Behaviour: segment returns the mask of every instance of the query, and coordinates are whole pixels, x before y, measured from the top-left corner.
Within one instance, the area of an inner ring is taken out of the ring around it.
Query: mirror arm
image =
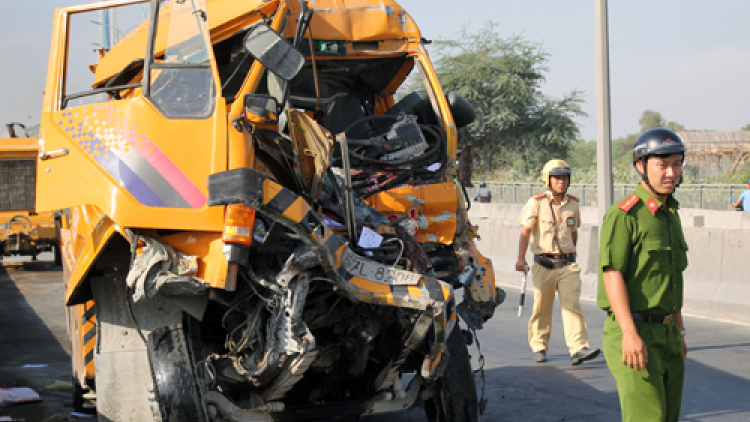
[[[309,8],[306,0],[302,0],[300,14],[298,19],[298,23],[293,46],[297,48],[303,33],[304,33],[311,19],[314,10]],[[288,99],[291,84],[290,80],[285,82],[282,97],[277,109],[277,115],[281,115]]]
[[[232,120],[232,124],[235,129],[239,132],[243,132],[243,128],[245,127],[245,116],[241,115]]]
[[[308,7],[307,0],[303,0],[299,3],[301,3],[301,8],[300,13],[298,18],[297,27],[295,33],[295,37],[293,41],[293,46],[297,47],[305,29],[306,17],[307,13],[311,10]]]

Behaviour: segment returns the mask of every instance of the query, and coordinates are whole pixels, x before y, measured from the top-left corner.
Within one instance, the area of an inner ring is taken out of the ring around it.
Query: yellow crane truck
[[[505,296],[496,286],[491,262],[475,248],[476,230],[467,217],[468,198],[456,180],[457,130],[475,119],[473,106],[455,92],[443,92],[415,21],[393,0],[111,0],[56,10],[39,141],[37,207],[44,211],[71,209],[62,219],[62,250],[73,353],[76,403],[95,402],[99,421],[268,421],[322,419],[402,411],[422,406],[429,421],[476,422],[481,408],[467,346]],[[136,4],[147,5],[148,17],[100,57],[86,90],[72,90],[72,34],[79,15]],[[409,75],[422,82],[421,89],[396,96]]]
[[[8,138],[0,138],[0,258],[12,256],[30,256],[33,261],[41,252],[54,252],[55,264],[60,265],[60,251],[58,245],[58,229],[54,211],[37,213],[35,207],[36,181],[36,159],[38,152],[38,139],[20,135],[20,124],[7,124]]]

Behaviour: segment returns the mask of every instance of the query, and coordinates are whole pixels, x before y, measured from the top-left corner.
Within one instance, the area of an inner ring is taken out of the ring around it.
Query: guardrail
[[[680,203],[681,208],[694,208],[718,210],[732,210],[732,198],[737,198],[747,188],[743,184],[683,184],[675,191],[675,197]],[[517,182],[507,182],[487,181],[487,187],[492,191],[492,203],[525,203],[531,196],[545,190],[541,183]],[[582,206],[591,207],[596,207],[598,199],[598,184],[572,184],[567,192],[579,198]],[[635,188],[636,184],[614,184],[613,189],[615,201],[631,193]],[[473,181],[475,188],[467,188],[467,192],[472,200],[479,187],[479,181]]]
[[[750,225],[744,222],[750,219],[749,212],[684,209],[680,211],[685,239],[689,247],[688,254],[689,265],[684,273],[684,311],[689,314],[750,325],[750,307],[746,306],[750,298],[750,284],[747,279],[750,268],[747,252],[750,248]],[[477,226],[480,237],[477,241],[477,247],[483,255],[492,260],[496,283],[518,289],[520,276],[515,270],[521,226],[515,221],[520,212],[521,204],[475,204],[468,213],[472,223]],[[600,232],[598,216],[582,211],[583,225],[578,229],[577,262],[581,270],[581,297],[592,300],[597,298],[598,278],[598,263]],[[692,217],[698,214],[705,219],[706,225],[694,226]],[[527,250],[526,262],[532,262],[532,254]]]

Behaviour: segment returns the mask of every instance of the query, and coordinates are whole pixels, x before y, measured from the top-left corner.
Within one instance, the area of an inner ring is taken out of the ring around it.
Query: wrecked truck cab
[[[89,89],[70,92],[66,57],[70,16],[112,6],[111,1],[57,10],[39,152],[66,151],[44,160],[37,191],[40,205],[49,209],[71,208],[64,224],[66,301],[69,306],[78,402],[94,396],[101,420],[133,421],[190,418],[202,421],[256,421],[355,416],[424,407],[429,420],[477,421],[479,405],[462,329],[477,329],[492,316],[503,295],[495,286],[492,265],[475,247],[476,229],[468,222],[466,197],[455,179],[457,128],[473,119],[473,110],[459,95],[443,93],[412,18],[394,1],[339,2],[197,0],[189,2],[151,0],[148,19],[101,56]],[[423,89],[396,102],[395,94],[412,72],[423,81]],[[462,304],[456,305],[456,289],[464,289]],[[74,188],[59,192],[59,180]]]

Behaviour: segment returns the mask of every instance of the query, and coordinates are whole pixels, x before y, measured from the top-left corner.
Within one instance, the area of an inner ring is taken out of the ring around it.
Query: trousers
[[[622,422],[678,422],[680,413],[685,371],[685,366],[681,336],[675,323],[665,325],[638,321],[634,321],[639,335],[646,345],[648,353],[646,368],[639,371],[622,363],[622,331],[613,316],[608,316],[605,322],[603,334],[603,346],[606,362],[617,384],[621,408]]]
[[[588,338],[588,327],[580,305],[581,284],[580,273],[580,267],[575,263],[556,269],[547,269],[535,262],[531,268],[532,279],[534,286],[534,303],[528,331],[529,344],[533,352],[547,351],[551,330],[552,311],[554,307],[555,293],[559,295],[565,340],[571,356],[581,349],[589,347]]]

